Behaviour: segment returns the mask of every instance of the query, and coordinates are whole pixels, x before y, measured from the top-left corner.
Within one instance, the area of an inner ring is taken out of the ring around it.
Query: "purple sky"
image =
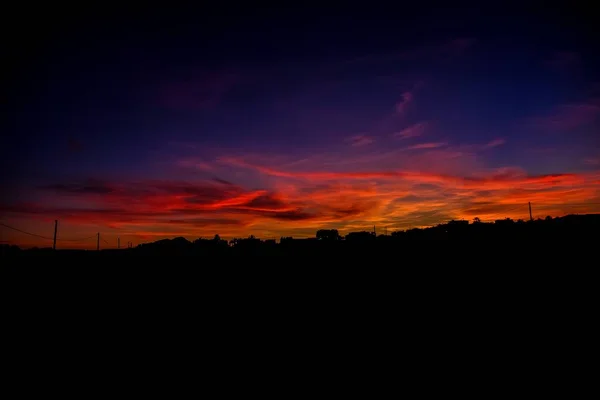
[[[528,218],[527,202],[532,201],[537,216],[597,211],[600,203],[600,66],[592,20],[584,10],[561,9],[551,12],[523,7],[508,19],[457,7],[428,10],[407,9],[402,13],[368,10],[333,18],[334,10],[248,11],[236,17],[217,9],[158,13],[126,12],[118,16],[89,15],[55,21],[31,20],[28,25],[46,29],[45,37],[31,38],[28,46],[10,48],[9,117],[2,143],[2,222],[48,237],[54,219],[60,219],[64,234],[76,237],[99,231],[139,241],[177,235],[196,237],[219,233],[223,236],[313,236],[316,229],[362,230],[375,224],[395,229],[439,223],[452,218]],[[39,245],[45,241],[2,229],[3,241]]]

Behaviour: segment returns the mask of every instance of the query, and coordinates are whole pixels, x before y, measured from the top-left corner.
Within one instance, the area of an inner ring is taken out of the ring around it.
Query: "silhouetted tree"
[[[364,241],[371,240],[375,239],[375,235],[371,232],[367,231],[363,231],[359,232],[352,232],[348,234],[345,236],[345,240],[350,241]]]
[[[321,229],[323,230],[318,230],[316,233],[316,238],[320,240],[339,240],[342,238],[339,234],[337,229],[325,230],[327,229]]]

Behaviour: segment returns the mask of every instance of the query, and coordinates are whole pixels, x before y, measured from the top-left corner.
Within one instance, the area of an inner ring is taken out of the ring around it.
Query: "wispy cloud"
[[[483,151],[484,150],[494,148],[505,144],[506,142],[506,140],[501,138],[497,138],[492,140],[481,147]]]
[[[351,146],[355,147],[359,147],[363,146],[368,145],[374,142],[374,138],[364,135],[356,135],[346,139],[346,142],[350,143]]]
[[[573,212],[592,212],[594,205],[600,203],[600,171],[592,161],[586,173],[529,174],[517,167],[490,168],[479,153],[481,149],[493,149],[502,144],[499,138],[483,144],[455,145],[438,142],[422,143],[407,147],[400,146],[383,150],[374,145],[352,148],[341,143],[336,151],[293,156],[267,153],[226,155],[215,158],[206,174],[191,175],[202,179],[109,180],[87,179],[58,182],[38,188],[32,196],[1,205],[3,215],[21,221],[46,221],[49,215],[62,221],[62,234],[69,237],[90,236],[101,230],[107,241],[128,237],[137,240],[181,236],[190,238],[211,236],[217,233],[226,238],[247,236],[253,234],[263,237],[295,236],[302,237],[311,236],[320,228],[337,228],[343,233],[370,225],[386,226],[390,230],[441,223],[445,218],[528,218],[527,202],[532,202],[535,217]],[[207,160],[197,157],[176,161],[177,169],[183,164],[195,169]]]
[[[422,143],[409,146],[406,148],[412,150],[423,149],[432,149],[447,146],[447,142],[426,142],[428,143]]]
[[[420,122],[406,128],[398,132],[393,133],[392,136],[401,139],[406,139],[418,137],[424,134],[427,127],[427,122]]]
[[[397,114],[404,115],[407,111],[407,110],[412,103],[413,101],[413,93],[409,91],[407,91],[401,94],[402,99],[396,103],[395,109]]]

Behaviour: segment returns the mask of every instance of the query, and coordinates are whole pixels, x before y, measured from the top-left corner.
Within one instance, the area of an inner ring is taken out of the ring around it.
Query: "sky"
[[[41,16],[22,17],[23,37],[8,48],[8,73],[3,79],[3,107],[2,174],[0,241],[27,247],[52,245],[54,221],[58,220],[58,248],[94,248],[100,231],[102,248],[139,243],[180,236],[192,239],[200,237],[313,237],[318,229],[338,229],[342,234],[376,228],[378,233],[434,225],[454,219],[528,219],[531,201],[533,218],[600,211],[600,61],[591,13],[570,3],[570,8],[521,7],[517,10],[478,10],[458,7],[392,10],[352,9],[237,9],[235,14],[219,8],[162,10],[62,10],[54,20]]]

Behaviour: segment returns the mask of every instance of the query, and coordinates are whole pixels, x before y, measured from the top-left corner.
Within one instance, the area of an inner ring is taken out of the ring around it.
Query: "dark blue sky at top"
[[[576,140],[583,146],[550,159],[527,155],[527,149],[563,146],[564,136],[543,135],[523,128],[520,120],[551,113],[555,106],[597,98],[600,66],[591,15],[583,9],[528,7],[481,10],[448,7],[423,10],[405,7],[387,10],[351,9],[238,10],[234,16],[217,9],[160,10],[156,12],[123,10],[119,15],[100,10],[92,11],[70,10],[51,20],[31,19],[27,40],[11,46],[9,63],[12,74],[7,80],[7,117],[2,143],[4,178],[11,180],[50,180],[69,175],[101,176],[150,171],[154,158],[169,151],[170,143],[196,143],[208,155],[230,149],[294,154],[328,149],[354,134],[388,135],[401,126],[381,126],[381,121],[401,98],[401,94],[421,83],[419,104],[405,123],[435,120],[437,140],[459,143],[482,143],[502,136],[512,145],[491,154],[489,161],[499,165],[518,164],[533,172],[549,172],[552,168],[569,169],[573,157],[582,157],[600,149],[592,132],[579,132]],[[582,62],[558,70],[548,66],[555,54],[562,52],[577,54]],[[474,44],[456,58],[446,46],[455,39],[472,40]]]

